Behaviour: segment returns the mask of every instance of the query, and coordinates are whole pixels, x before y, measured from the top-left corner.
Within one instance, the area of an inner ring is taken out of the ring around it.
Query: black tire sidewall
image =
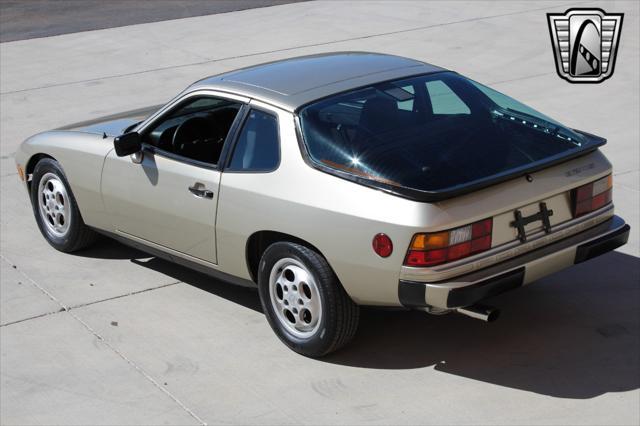
[[[36,222],[42,234],[50,245],[60,251],[69,251],[74,247],[79,235],[82,226],[84,226],[73,194],[65,174],[57,161],[49,158],[46,158],[39,161],[35,166],[31,183],[30,194],[32,206]],[[57,236],[51,233],[42,218],[39,209],[38,189],[41,179],[47,173],[53,173],[58,177],[65,187],[69,199],[71,212],[71,219],[68,233],[63,237]]]
[[[293,243],[282,242],[272,244],[265,252],[260,262],[258,272],[258,285],[263,311],[271,327],[280,339],[293,350],[304,355],[313,356],[321,356],[332,346],[337,332],[335,322],[335,306],[333,302],[335,286],[337,282],[337,278],[324,259],[310,250]],[[283,258],[291,258],[302,263],[314,277],[320,293],[322,312],[320,324],[316,332],[311,337],[303,338],[292,334],[281,324],[273,309],[269,287],[269,282],[271,271],[276,262]]]

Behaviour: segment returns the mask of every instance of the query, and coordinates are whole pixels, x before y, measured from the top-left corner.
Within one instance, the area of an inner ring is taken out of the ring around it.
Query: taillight
[[[415,266],[422,267],[433,266],[453,261],[491,249],[492,219],[490,218],[462,227],[456,228],[451,230],[433,233],[421,233],[414,235],[404,263],[407,266]]]
[[[572,191],[573,209],[574,217],[578,217],[596,210],[610,203],[612,199],[612,174],[605,177],[577,188]]]

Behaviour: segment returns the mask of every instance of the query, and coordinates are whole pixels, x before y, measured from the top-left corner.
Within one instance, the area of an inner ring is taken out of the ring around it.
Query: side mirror
[[[114,145],[115,151],[117,156],[121,157],[134,154],[141,151],[142,147],[142,142],[140,134],[136,132],[129,132],[114,138]]]

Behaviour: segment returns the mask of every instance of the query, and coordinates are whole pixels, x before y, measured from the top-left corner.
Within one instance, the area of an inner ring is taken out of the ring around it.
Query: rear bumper
[[[629,238],[630,227],[618,215],[613,217],[592,228],[496,265],[442,282],[429,283],[400,280],[398,288],[399,300],[403,306],[411,308],[427,307],[452,308],[468,306],[482,300],[529,283],[545,276],[613,250],[625,244]]]

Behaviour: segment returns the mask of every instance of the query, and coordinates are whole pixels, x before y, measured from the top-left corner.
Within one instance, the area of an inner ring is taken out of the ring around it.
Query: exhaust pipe
[[[466,307],[456,308],[455,311],[466,316],[477,319],[487,322],[493,322],[499,317],[500,311],[496,308],[485,305],[477,304],[469,306]]]

